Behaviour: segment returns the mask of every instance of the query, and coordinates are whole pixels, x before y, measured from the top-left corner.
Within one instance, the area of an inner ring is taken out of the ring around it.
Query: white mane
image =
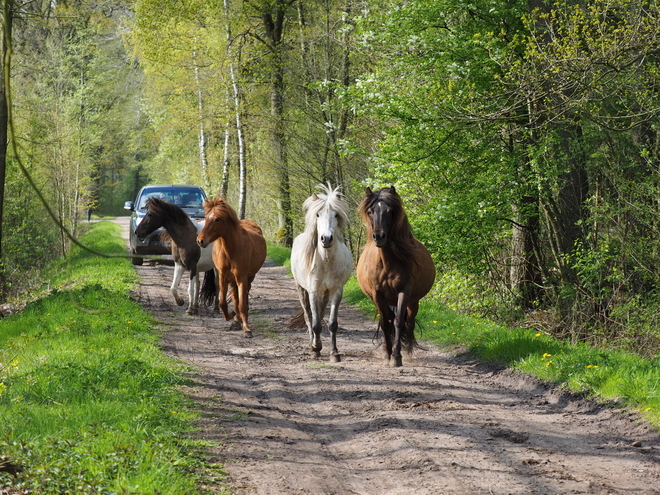
[[[312,266],[318,245],[317,218],[318,213],[325,209],[336,212],[338,216],[338,227],[336,233],[338,242],[344,243],[343,228],[349,224],[348,213],[348,205],[344,196],[340,191],[340,186],[333,190],[330,185],[318,184],[322,192],[308,197],[303,204],[303,210],[306,212],[305,217],[306,227],[304,233],[305,244],[303,250],[304,256],[304,260],[307,270]]]

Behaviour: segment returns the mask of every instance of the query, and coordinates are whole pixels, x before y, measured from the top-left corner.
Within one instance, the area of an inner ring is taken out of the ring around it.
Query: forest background
[[[231,0],[43,1],[3,0],[3,89],[0,99],[1,296],[4,301],[20,298],[38,282],[41,264],[68,251],[70,241],[48,215],[21,168],[25,169],[63,225],[75,236],[88,209],[102,215],[123,215],[122,206],[146,183],[196,183],[210,195],[225,194],[240,215],[258,221],[269,239],[288,246],[302,227],[301,204],[320,182],[342,187],[353,207],[359,203],[364,186],[395,186],[404,200],[416,236],[430,249],[439,271],[431,297],[456,310],[538,328],[563,338],[625,348],[652,357],[660,345],[660,251],[658,247],[660,167],[660,12],[655,1],[431,0]],[[364,240],[360,221],[354,217],[348,241],[356,260]]]

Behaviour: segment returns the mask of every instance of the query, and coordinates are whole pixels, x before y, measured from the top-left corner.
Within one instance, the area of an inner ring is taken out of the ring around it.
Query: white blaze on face
[[[331,247],[334,239],[334,233],[337,226],[337,213],[328,208],[324,208],[317,213],[317,226],[318,234],[321,245],[325,248]]]

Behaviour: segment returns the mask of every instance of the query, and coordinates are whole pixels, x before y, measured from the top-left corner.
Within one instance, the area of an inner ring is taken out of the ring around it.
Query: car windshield
[[[183,208],[202,208],[203,206],[204,197],[200,191],[168,189],[158,190],[149,190],[142,194],[138,208],[144,211],[147,199],[153,197],[164,200],[177,205]]]

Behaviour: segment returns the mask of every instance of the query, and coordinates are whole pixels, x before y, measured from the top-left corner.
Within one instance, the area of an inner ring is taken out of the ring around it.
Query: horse
[[[136,228],[135,233],[138,238],[143,238],[162,226],[166,231],[161,234],[161,240],[171,240],[171,250],[175,265],[173,279],[170,290],[178,305],[184,305],[184,300],[178,295],[178,286],[183,274],[187,269],[190,273],[188,291],[188,306],[185,314],[193,315],[198,313],[200,292],[199,273],[204,272],[206,273],[203,291],[216,293],[215,286],[208,281],[215,281],[215,276],[211,277],[211,273],[215,268],[212,257],[212,247],[201,249],[196,242],[196,238],[203,225],[190,219],[183,209],[178,206],[152,196],[146,203],[147,213]]]
[[[339,192],[339,188],[334,189],[329,185],[319,185],[323,192],[308,197],[303,204],[306,225],[305,230],[294,239],[291,254],[291,268],[303,309],[292,317],[292,327],[302,314],[307,326],[311,343],[311,353],[318,358],[322,348],[321,335],[323,314],[330,303],[329,328],[331,335],[331,362],[341,362],[341,357],[336,346],[337,318],[338,309],[343,293],[343,288],[353,270],[353,261],[351,253],[344,241],[343,230],[348,224],[348,206],[344,196]]]
[[[356,269],[357,280],[362,290],[371,300],[379,312],[379,328],[382,328],[386,351],[385,359],[394,367],[402,366],[401,347],[404,345],[409,355],[417,344],[414,334],[415,320],[419,305],[419,300],[429,292],[435,280],[435,265],[426,247],[414,237],[400,197],[394,187],[380,189],[375,192],[367,187],[358,211],[367,228],[367,240]]]
[[[197,243],[202,249],[213,243],[213,260],[218,271],[216,285],[218,292],[216,299],[227,321],[233,318],[241,324],[246,338],[252,338],[252,333],[248,325],[249,293],[253,279],[265,261],[266,255],[266,243],[261,229],[255,222],[245,219],[239,220],[235,210],[223,199],[217,197],[212,200],[207,200],[204,205],[206,215],[204,227],[197,236]],[[232,288],[232,297],[234,310],[230,315],[227,305],[227,291],[230,284]],[[217,305],[214,311],[218,312]]]

